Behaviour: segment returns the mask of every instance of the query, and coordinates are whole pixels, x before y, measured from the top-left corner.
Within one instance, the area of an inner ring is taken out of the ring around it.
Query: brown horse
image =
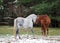
[[[51,21],[48,15],[46,14],[44,15],[37,15],[36,24],[41,24],[42,28],[42,34],[45,36],[49,35],[48,34],[48,28],[51,22]]]

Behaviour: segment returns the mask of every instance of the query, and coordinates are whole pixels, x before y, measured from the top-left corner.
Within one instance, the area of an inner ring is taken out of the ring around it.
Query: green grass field
[[[13,32],[13,26],[0,26],[0,34],[5,35],[7,34],[11,34],[12,36]],[[60,28],[49,28],[49,34],[47,35],[51,36],[55,36],[60,35]],[[34,27],[34,31],[35,35],[42,35],[41,30],[41,28],[39,27]],[[26,34],[27,32],[23,29],[21,29],[21,33],[19,34]],[[28,30],[29,34],[32,34],[29,28]]]

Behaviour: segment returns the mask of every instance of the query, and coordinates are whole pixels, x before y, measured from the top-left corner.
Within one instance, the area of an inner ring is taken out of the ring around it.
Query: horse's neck
[[[31,16],[29,16],[25,18],[30,19],[31,19]]]

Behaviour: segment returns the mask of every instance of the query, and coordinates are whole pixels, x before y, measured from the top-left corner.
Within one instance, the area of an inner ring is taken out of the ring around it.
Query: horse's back
[[[32,19],[28,18],[19,17],[15,19],[17,22],[18,27],[28,28],[29,27],[33,27],[33,24]]]
[[[37,17],[37,21],[36,19],[37,23],[41,23],[50,24],[51,22],[50,17],[47,15],[38,15]]]

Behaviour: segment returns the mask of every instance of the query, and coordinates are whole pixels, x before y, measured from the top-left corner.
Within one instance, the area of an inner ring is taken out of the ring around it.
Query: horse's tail
[[[16,19],[14,19],[14,26],[13,33],[16,40]]]

